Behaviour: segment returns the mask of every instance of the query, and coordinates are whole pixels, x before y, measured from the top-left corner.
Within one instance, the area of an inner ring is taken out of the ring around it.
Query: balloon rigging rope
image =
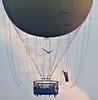
[[[27,53],[28,65],[27,68],[28,68],[28,76],[30,80],[32,79],[30,78],[30,65],[29,65],[29,61],[31,61],[31,60],[29,60],[29,57],[28,57],[28,52],[30,52],[30,50],[32,49],[32,51],[34,46],[31,45],[31,41],[33,41],[31,40],[31,37],[29,37],[28,35],[26,35],[27,36],[27,39],[28,41],[27,41],[27,45],[26,47],[28,51]],[[31,65],[32,71],[34,75],[34,71],[33,71],[33,65]],[[34,50],[36,52],[36,50]],[[32,64],[32,62],[30,62]],[[28,46],[28,47],[27,47]],[[30,81],[31,82],[31,81]],[[32,83],[31,83],[32,84]]]
[[[38,47],[37,45],[39,40],[40,41],[40,45],[41,45],[41,39],[38,40],[38,38],[37,37],[31,37],[31,36],[25,35],[28,36],[28,39],[27,39],[28,40],[27,43],[29,47],[28,48],[26,47],[28,51],[30,53],[30,52],[34,51],[34,54],[36,54],[37,55],[37,51],[39,53],[41,52],[38,50]],[[37,62],[38,61],[37,56],[36,57],[34,57],[35,58],[34,62]],[[35,73],[33,69],[33,65],[30,66],[32,67],[32,71],[34,75],[35,76]],[[31,61],[31,64],[32,64],[32,61]],[[31,51],[31,50],[33,50]],[[33,58],[33,57],[32,58]],[[37,64],[37,63],[36,64]],[[35,77],[34,78],[35,78]]]
[[[63,58],[65,63],[66,60],[66,64],[63,63],[62,68],[62,70],[68,71],[70,62],[69,58],[70,60],[71,58],[71,54],[69,54],[71,46],[70,46],[66,52],[66,58]],[[63,47],[63,44],[61,48],[63,48],[65,46],[67,48],[70,42],[72,36],[71,35],[70,33],[66,38],[66,40],[63,40],[65,45]],[[60,84],[63,82],[64,78],[63,77],[63,81],[62,78],[63,72],[61,72],[61,75],[59,80]],[[71,51],[72,53],[72,48]],[[71,43],[71,45],[72,45],[72,44]],[[62,53],[61,52],[61,54],[62,54]],[[64,54],[64,56],[65,56],[65,55]],[[61,81],[62,82],[60,82],[60,81]]]
[[[78,36],[76,42],[76,46],[75,55],[76,53],[75,58],[75,66],[74,64],[75,67],[73,71],[72,83],[72,85],[75,79],[75,75],[77,66],[78,61],[77,63],[78,55],[77,56],[78,52],[78,48],[79,44],[78,46],[79,41]],[[72,87],[72,86],[71,85],[71,87]]]
[[[17,44],[16,48],[15,52],[16,50],[16,54],[18,58],[19,54],[21,55],[20,50],[21,52],[21,46],[19,42],[20,42],[19,39],[16,39],[18,37],[15,37],[16,43]],[[17,66],[19,70],[20,81],[21,79],[22,81],[21,70],[20,59],[17,58],[18,62],[17,60]],[[12,34],[12,33],[13,32],[9,33]]]
[[[80,58],[79,64],[76,75],[75,82],[73,83],[74,85],[72,86],[76,86],[79,82],[80,81],[84,71],[84,67],[86,66],[83,65],[84,61],[84,57],[83,59],[84,53],[84,47],[85,35],[85,30],[84,28],[84,33],[83,37],[82,48]]]
[[[84,52],[83,52],[81,60],[79,64],[80,68],[81,68],[79,72],[78,71],[78,76],[76,80],[73,85],[74,86],[78,85],[82,78],[83,74],[86,64],[87,57],[87,53],[89,42],[90,32],[90,28],[91,24],[90,22],[88,30],[89,30],[89,31],[86,38],[85,34],[86,35],[85,29],[87,28],[85,26],[84,31],[84,39],[85,39],[87,40],[83,40],[83,44],[84,46],[84,41],[86,41],[85,47],[81,46],[84,48]],[[91,22],[91,21],[92,20],[88,21]],[[86,20],[85,23],[86,25]],[[82,68],[82,72],[81,70]],[[77,82],[77,80],[78,80],[78,81]]]
[[[30,71],[29,71],[29,67],[31,66],[29,65],[29,57],[28,57],[28,53],[26,52],[26,58],[28,58],[26,59],[26,64],[24,65],[25,74],[26,74],[27,79],[31,87],[32,86],[32,82],[30,77]],[[25,37],[26,38],[26,41],[29,41],[29,39],[28,36]],[[29,45],[27,43],[26,46],[29,51]],[[26,67],[26,66],[28,66]],[[27,42],[28,43],[28,42]],[[26,69],[27,68],[27,69]]]
[[[15,30],[23,44],[25,48],[28,53],[29,56],[37,70],[41,78],[42,78],[42,75],[38,68],[38,66],[36,65],[34,60],[30,54],[28,50],[23,42],[23,41],[20,35],[19,34],[19,33],[13,24],[12,24]]]
[[[42,52],[43,60],[42,58],[43,61],[41,71],[42,69],[43,78],[45,76],[44,63],[45,58],[44,55],[45,57],[44,52],[43,50]],[[45,40],[43,38],[43,48],[45,45]]]
[[[11,48],[10,46],[11,50],[11,57],[13,69],[16,76],[18,80],[19,81],[20,81],[19,77],[16,71],[14,59],[14,56],[12,46],[12,39],[11,32],[10,28],[11,30],[10,26],[10,22],[9,25],[9,36],[10,42]]]
[[[29,39],[28,39],[28,45],[29,45],[28,52],[30,53],[31,52],[31,49],[34,52],[35,55],[37,55],[37,52],[38,52],[38,47],[37,48],[38,38],[37,37],[31,37],[32,36],[28,37]],[[34,59],[34,62],[37,62],[38,61],[37,56],[35,56],[34,58],[32,57]],[[33,71],[33,65],[31,65],[32,66],[32,71],[34,75],[34,71]],[[35,65],[38,66],[38,65]],[[39,51],[39,52],[41,52]],[[31,62],[31,63],[33,63]],[[37,64],[37,63],[36,64]],[[35,75],[34,76],[35,76]]]
[[[12,57],[10,57],[10,53],[8,48],[8,41],[7,40],[8,40],[8,37],[10,39],[10,37],[9,36],[7,37],[7,34],[6,34],[6,36],[5,36],[5,42],[6,42],[6,50],[7,50],[8,62],[9,62],[10,69],[12,74],[12,77],[13,77],[14,81],[19,88],[22,84],[19,79],[18,77],[15,68],[14,69],[13,62],[11,63]],[[20,82],[20,84],[17,82],[17,79],[18,79],[19,82]],[[6,33],[4,28],[4,32]],[[11,45],[11,41],[10,41],[10,45]],[[9,25],[9,28],[10,28],[10,25]],[[10,36],[10,33],[9,33]],[[11,32],[9,31],[9,32]],[[3,21],[4,22],[4,21]],[[11,59],[11,60],[10,60]],[[14,72],[13,72],[14,71]],[[16,78],[17,78],[17,79]],[[21,85],[20,85],[21,84]]]
[[[20,53],[21,60],[23,65],[23,68],[26,76],[26,78],[32,88],[32,82],[29,74],[30,74],[30,69],[29,69],[29,62],[28,62],[29,60],[28,60],[29,58],[28,58],[28,53],[26,52],[27,61],[26,62],[27,62],[27,64],[24,64],[23,55],[22,55],[22,52]],[[25,39],[29,41],[27,36],[25,36]],[[27,45],[27,48],[29,48],[29,45]],[[27,66],[27,69],[26,69],[26,66]],[[20,51],[22,51],[22,49]],[[29,71],[27,72],[27,71]],[[35,74],[33,73],[33,74]],[[28,42],[27,43],[28,43]],[[21,47],[20,47],[21,48]],[[22,65],[21,65],[22,66]],[[34,76],[35,76],[35,75]]]
[[[31,86],[32,86],[32,82],[30,77],[30,73],[29,66],[30,68],[29,62],[28,53],[27,56],[27,67],[28,73],[27,71],[28,76],[28,80]]]
[[[69,48],[66,53],[67,53],[66,60],[65,71],[69,72],[68,71],[71,66],[70,65],[70,64],[72,56],[72,55],[74,48],[74,41]],[[62,77],[63,73],[62,71],[59,81],[61,86],[62,82],[63,84],[64,78],[64,76],[62,80]],[[70,35],[67,37],[70,38]],[[63,68],[64,70],[64,66],[63,64]]]
[[[32,51],[35,45],[35,43],[34,43],[34,39],[31,39],[31,37],[30,37],[29,41],[30,41],[31,44],[30,45],[32,47]],[[35,76],[35,73],[33,69],[33,66],[31,61],[31,67],[32,67],[32,71],[34,75],[34,77],[37,77]],[[37,54],[36,50],[33,51]],[[32,44],[34,43],[34,46],[31,45]],[[36,40],[37,41],[37,39]],[[33,40],[33,41],[32,41]],[[31,42],[32,41],[32,42]]]
[[[67,48],[66,48],[59,61],[56,63],[54,68],[50,75],[50,79],[52,75],[59,64],[62,59],[66,53],[72,42],[79,31],[81,27],[82,26],[80,26],[77,31],[74,35]]]
[[[54,59],[49,72],[48,75],[49,77],[51,72],[53,68],[53,67],[55,64],[56,60],[59,47],[60,37],[58,37],[58,40],[57,47]]]
[[[49,71],[51,68],[51,54],[49,54]],[[51,49],[51,39],[50,37],[49,44],[49,52]],[[47,76],[48,78],[48,75]]]

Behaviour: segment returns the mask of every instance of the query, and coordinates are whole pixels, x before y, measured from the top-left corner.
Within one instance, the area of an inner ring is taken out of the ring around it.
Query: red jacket
[[[68,82],[69,81],[68,76],[68,72],[63,71],[65,77],[65,81]]]

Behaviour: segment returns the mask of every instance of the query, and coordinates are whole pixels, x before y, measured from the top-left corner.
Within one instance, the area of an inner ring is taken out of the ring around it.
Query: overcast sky
[[[91,26],[90,33],[91,31],[90,37],[88,53],[87,58],[87,62],[85,70],[83,74],[82,80],[81,81],[78,86],[77,86],[73,88],[68,88],[67,89],[66,84],[63,83],[59,90],[59,94],[55,99],[52,95],[51,97],[46,96],[39,97],[35,97],[32,92],[32,88],[28,85],[26,84],[21,87],[18,87],[15,83],[12,77],[12,75],[9,66],[6,50],[6,47],[2,37],[3,33],[2,32],[2,23],[3,25],[2,21],[0,21],[0,36],[1,34],[0,41],[0,100],[98,100],[98,66],[98,0],[94,0],[91,13],[90,15],[91,17]],[[2,12],[1,5],[2,5],[1,0],[0,1],[0,12]],[[0,20],[2,20],[1,16],[0,19]]]

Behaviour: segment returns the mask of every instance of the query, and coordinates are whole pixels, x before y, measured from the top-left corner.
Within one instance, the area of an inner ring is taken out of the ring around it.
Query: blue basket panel
[[[54,93],[52,88],[48,88],[42,89],[41,87],[38,91],[38,88],[35,88],[34,90],[34,94],[47,95],[51,95],[58,94],[58,90],[57,89],[57,93]]]

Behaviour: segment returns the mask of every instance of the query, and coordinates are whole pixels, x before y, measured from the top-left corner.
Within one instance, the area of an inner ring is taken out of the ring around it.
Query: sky
[[[91,19],[91,26],[90,33],[89,46],[87,56],[87,60],[85,70],[83,74],[82,78],[78,86],[72,88],[68,88],[63,82],[62,86],[60,86],[59,94],[58,96],[54,98],[53,96],[50,97],[46,96],[38,97],[34,96],[32,92],[32,88],[27,84],[25,84],[21,87],[18,87],[15,83],[12,76],[10,69],[8,60],[6,51],[6,47],[2,37],[3,36],[2,31],[2,20],[0,16],[0,35],[1,33],[0,42],[0,100],[98,100],[98,79],[97,81],[98,75],[98,41],[98,0],[94,0],[93,3],[91,14],[90,13]],[[0,1],[0,8],[2,4],[1,5],[1,0]],[[2,12],[2,9],[0,9],[0,12]]]

